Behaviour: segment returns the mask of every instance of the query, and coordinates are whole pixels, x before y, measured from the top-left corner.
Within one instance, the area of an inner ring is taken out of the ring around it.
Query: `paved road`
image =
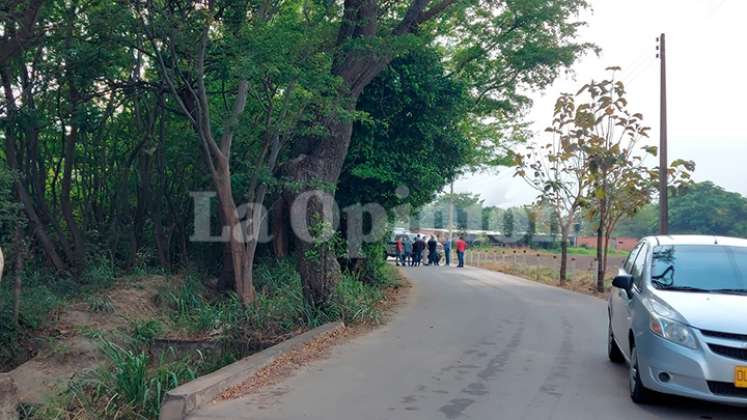
[[[258,394],[210,406],[196,413],[192,420],[221,419],[285,420],[290,419],[348,420],[415,419],[525,419],[530,420],[553,419],[746,419],[747,410],[718,406],[678,399],[668,399],[658,406],[640,407],[629,401],[625,368],[610,364],[606,357],[606,304],[601,300],[474,268],[466,269],[422,267],[408,272],[415,285],[408,302],[387,325],[371,333],[336,347],[330,358],[310,364],[283,382]]]

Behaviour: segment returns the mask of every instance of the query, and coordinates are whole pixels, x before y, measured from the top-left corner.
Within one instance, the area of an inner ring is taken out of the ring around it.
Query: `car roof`
[[[687,245],[703,245],[724,246],[747,247],[747,239],[721,236],[697,235],[661,235],[644,238],[643,239],[656,246]]]

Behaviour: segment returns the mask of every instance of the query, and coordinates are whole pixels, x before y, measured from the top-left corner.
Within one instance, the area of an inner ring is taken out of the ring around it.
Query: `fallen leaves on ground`
[[[271,363],[258,371],[244,382],[228,389],[219,396],[216,401],[228,400],[254,393],[263,388],[274,385],[289,377],[299,368],[305,366],[314,361],[322,359],[330,354],[332,347],[369,331],[376,326],[358,324],[336,329],[324,334],[296,349],[279,356]],[[411,286],[409,282],[404,276],[400,275],[400,286],[388,288],[384,290],[384,297],[380,303],[380,307],[383,313],[390,315],[397,304],[401,303]]]

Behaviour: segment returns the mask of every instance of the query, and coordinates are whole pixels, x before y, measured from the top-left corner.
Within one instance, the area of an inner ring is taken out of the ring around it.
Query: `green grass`
[[[255,270],[256,301],[251,305],[243,305],[235,294],[219,295],[203,287],[202,274],[194,272],[185,273],[181,287],[165,286],[157,292],[157,303],[162,312],[162,320],[132,320],[124,336],[107,334],[91,329],[81,329],[80,333],[99,342],[106,361],[100,369],[80,374],[64,393],[55,397],[42,406],[29,411],[24,418],[45,419],[67,419],[74,413],[82,418],[156,419],[164,396],[167,391],[187,381],[231,363],[250,352],[256,351],[327,322],[342,320],[349,324],[376,324],[382,321],[380,305],[386,288],[399,286],[399,278],[395,270],[378,257],[358,276],[345,272],[325,308],[311,307],[304,299],[301,279],[291,259],[259,264]],[[152,360],[147,350],[149,345],[166,330],[196,334],[217,332],[225,342],[222,351],[206,354],[196,352],[176,361]],[[91,290],[99,290],[86,298],[90,311],[108,313],[112,301],[98,287],[107,283],[108,271],[103,269],[89,274]]]
[[[12,309],[13,295],[13,281],[4,281],[0,288],[0,370],[6,370],[12,368],[25,361],[34,354],[28,350],[33,339],[34,332],[46,326],[50,319],[54,318],[64,303],[64,299],[49,285],[49,278],[42,273],[24,272],[23,277],[24,286],[22,290],[18,320],[18,326],[14,322]]]
[[[151,344],[154,340],[164,332],[165,328],[163,324],[158,320],[153,319],[151,320],[138,320],[130,323],[130,334],[133,340],[137,343],[147,345]]]
[[[378,287],[364,283],[353,276],[348,274],[343,276],[342,280],[337,286],[329,311],[333,318],[338,318],[349,324],[377,324],[381,322],[381,312],[378,307],[384,295],[382,289]]]
[[[589,256],[596,257],[596,248],[576,247],[568,247],[568,255],[585,256]],[[628,251],[611,249],[607,252],[609,256],[627,256],[629,252]],[[561,248],[552,248],[545,251],[552,253],[559,254],[561,253]]]
[[[99,369],[83,373],[73,382],[65,392],[52,398],[39,408],[26,410],[24,418],[43,420],[77,418],[157,419],[161,403],[166,392],[197,377],[199,373],[193,366],[200,364],[201,354],[195,354],[196,359],[186,359],[167,363],[162,360],[152,362],[147,352],[136,348],[127,348],[101,338],[101,348],[106,358],[106,364]]]

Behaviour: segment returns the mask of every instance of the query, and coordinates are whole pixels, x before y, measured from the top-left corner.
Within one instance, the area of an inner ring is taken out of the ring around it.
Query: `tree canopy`
[[[364,119],[354,125],[352,138],[337,193],[339,204],[376,202],[387,208],[406,203],[417,209],[430,201],[446,182],[454,178],[458,170],[469,163],[475,149],[461,127],[466,117],[468,96],[465,86],[458,78],[448,77],[439,55],[434,49],[422,49],[408,54],[393,61],[391,65],[365,89],[359,101],[359,110],[365,113]],[[407,187],[407,195],[402,198],[396,196],[397,187]]]
[[[579,12],[589,7],[584,0],[483,2],[446,0],[381,2],[366,0],[326,3],[287,0],[267,2],[203,1],[63,1],[13,0],[3,14],[0,57],[2,156],[11,176],[8,204],[23,209],[22,239],[33,244],[31,257],[59,274],[78,278],[104,254],[122,269],[145,263],[172,269],[185,262],[204,264],[209,272],[218,273],[249,304],[253,298],[252,269],[256,252],[284,257],[283,246],[261,247],[261,224],[271,217],[273,227],[288,225],[288,203],[308,190],[335,191],[343,203],[377,201],[386,206],[401,204],[424,205],[462,168],[503,162],[516,143],[525,140],[524,117],[530,103],[524,92],[545,87],[594,46],[578,39]],[[307,298],[323,306],[339,275],[334,247],[293,238],[293,250],[300,255],[319,255],[319,259],[297,258]],[[228,232],[228,242],[210,243],[194,240],[196,197],[200,193],[212,194],[209,233]],[[316,200],[311,200],[305,217],[327,223]],[[410,189],[406,199],[398,198],[394,190],[402,184]],[[10,242],[10,233],[3,232],[2,242]]]
[[[698,183],[694,183],[681,191],[670,191],[670,230],[672,234],[696,234],[747,237],[747,198],[737,192],[730,192],[710,181],[706,181]],[[639,237],[656,234],[658,230],[658,203],[650,203],[633,216],[623,221],[617,231],[617,235]]]

